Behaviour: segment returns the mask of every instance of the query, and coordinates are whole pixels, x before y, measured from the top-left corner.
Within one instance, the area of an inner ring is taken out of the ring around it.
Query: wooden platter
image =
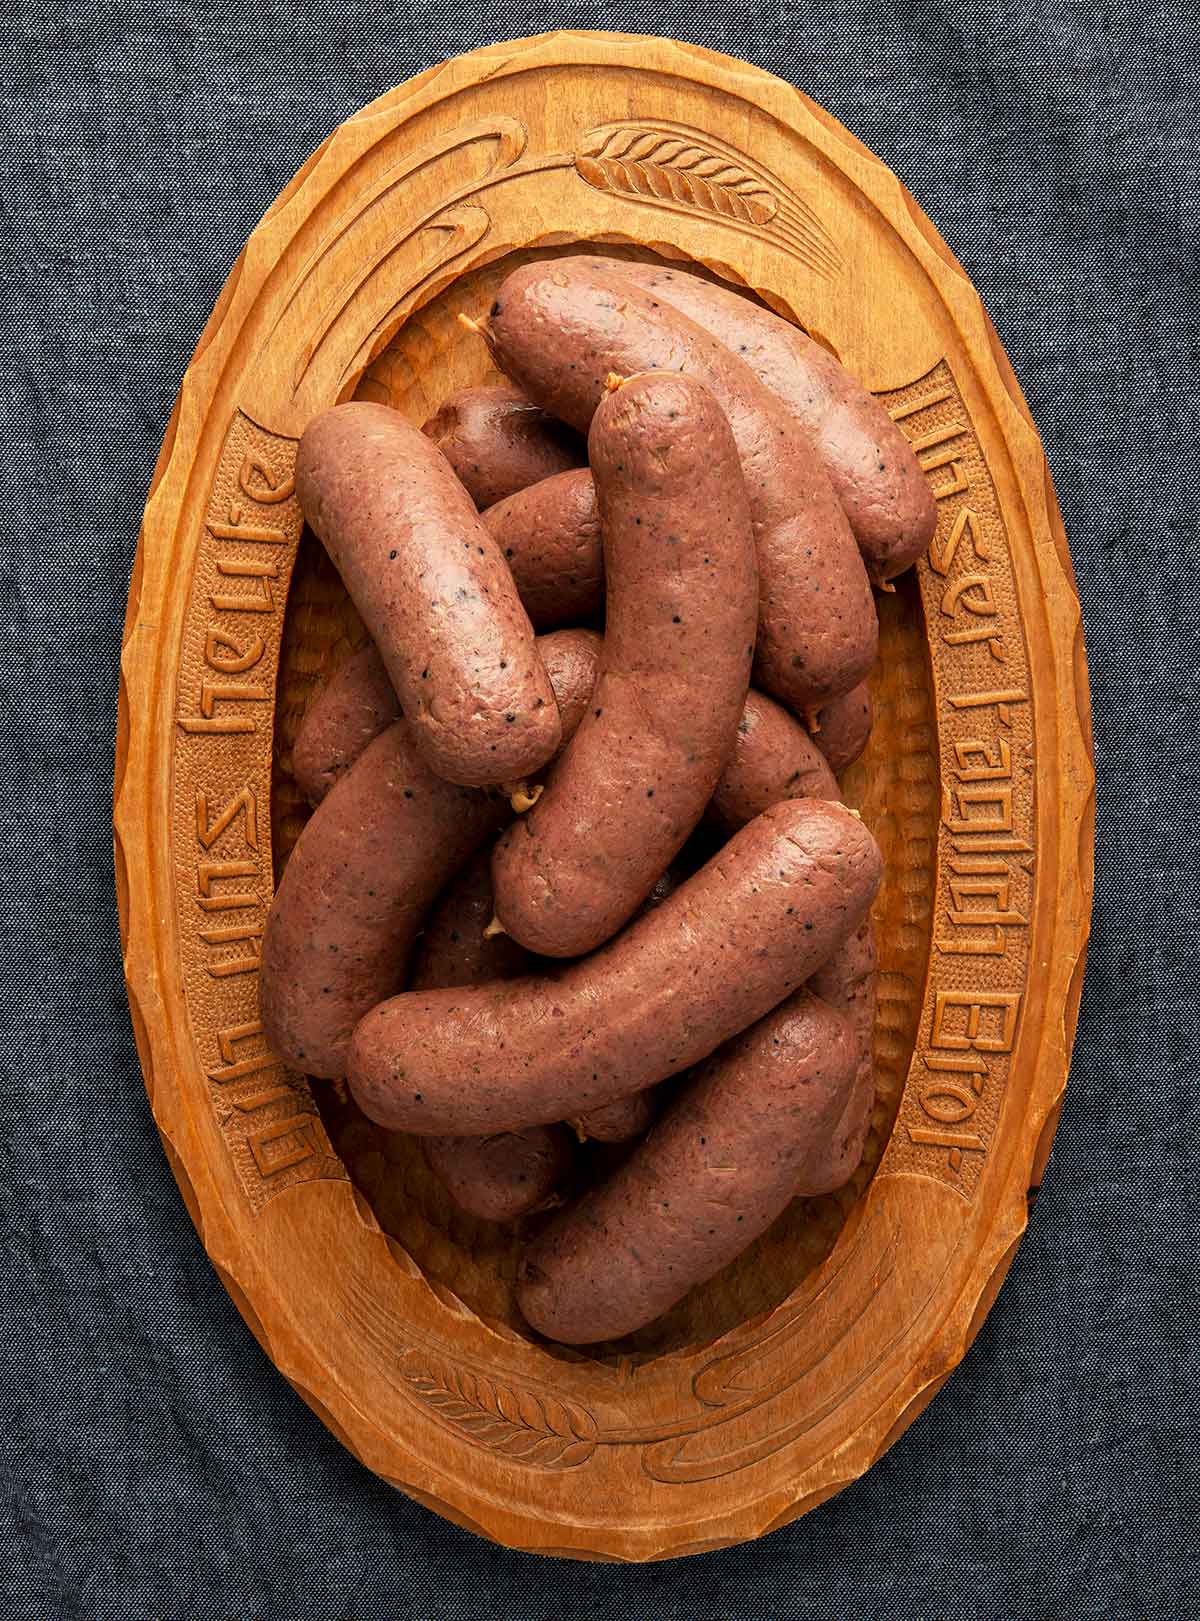
[[[1083,639],[1067,544],[1036,431],[996,336],[967,278],[898,180],[830,117],[781,80],[697,47],[614,34],[558,34],[497,46],[444,64],[382,98],[337,130],[286,188],[244,247],[188,368],[155,474],[128,599],[115,784],[116,869],[130,1007],[149,1097],[173,1171],[214,1266],[277,1368],[364,1464],[451,1520],[514,1547],[586,1558],[644,1560],[723,1547],[787,1523],[863,1472],[933,1396],[974,1337],[1013,1256],[1059,1113],[1080,994],[1090,898],[1093,788]],[[889,871],[877,908],[883,967],[876,1051],[880,1090],[866,1164],[840,1195],[794,1206],[744,1258],[641,1337],[588,1355],[534,1342],[512,1307],[515,1236],[453,1213],[409,1144],[383,1135],[271,1057],[257,1021],[258,944],[275,877],[304,819],[290,771],[290,742],[314,686],[358,632],[340,585],[301,522],[291,480],[297,437],[316,410],[352,394],[386,400],[419,421],[454,387],[489,376],[486,354],[453,317],[484,312],[504,271],[521,259],[601,242],[614,252],[677,259],[745,288],[801,322],[885,400],[912,439],[939,497],[940,527],[927,560],[882,599],[876,736],[846,786],[882,843]]]

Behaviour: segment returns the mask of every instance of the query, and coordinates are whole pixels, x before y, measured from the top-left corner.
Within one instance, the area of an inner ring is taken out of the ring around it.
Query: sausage
[[[589,709],[537,804],[498,841],[491,860],[497,918],[511,935],[536,953],[556,957],[579,956],[603,943],[634,913],[702,815],[733,745],[745,698],[753,652],[757,585],[749,506],[731,433],[712,395],[694,378],[651,371],[612,391],[593,415],[588,447],[603,520],[607,605],[600,671]]]
[[[862,755],[870,736],[874,718],[872,698],[868,682],[863,681],[848,692],[830,700],[817,712],[813,739],[834,773],[839,774]]]
[[[338,665],[305,714],[293,748],[293,772],[301,788],[314,806],[361,753],[370,741],[401,715],[398,702],[375,644],[368,643]],[[571,629],[538,637],[537,647],[558,704],[564,742],[574,733],[587,707],[599,665],[600,636],[588,629]]]
[[[843,1014],[854,1032],[857,1059],[854,1080],[841,1117],[825,1148],[810,1168],[804,1192],[814,1197],[845,1185],[862,1160],[876,1094],[873,1043],[877,995],[877,950],[873,927],[869,917],[810,978],[809,989]]]
[[[484,511],[483,520],[511,568],[521,599],[535,627],[541,629],[590,621],[602,612],[604,592],[603,561],[599,514],[591,471],[585,467],[556,475],[521,490]]]
[[[529,971],[530,955],[504,932],[486,933],[493,914],[489,851],[481,851],[445,888],[427,918],[422,935],[416,944],[415,963],[408,983],[411,991],[484,983],[488,981],[515,978]]]
[[[682,371],[707,386],[726,415],[741,458],[755,528],[760,584],[756,682],[799,713],[857,684],[874,662],[879,630],[869,583],[853,534],[814,449],[800,427],[746,365],[700,327],[618,274],[591,269],[587,260],[566,259],[522,266],[506,277],[483,333],[500,367],[545,408],[582,430],[604,394],[606,376],[654,369]]]
[[[543,1205],[571,1169],[573,1158],[570,1133],[558,1125],[535,1125],[518,1132],[479,1137],[441,1136],[422,1139],[426,1161],[460,1209],[491,1221],[511,1221]],[[418,946],[419,954],[410,985],[418,989],[476,984],[519,974],[528,964],[527,954],[504,934],[484,935],[493,910],[487,852],[474,859],[443,892],[430,916]]]
[[[523,393],[507,384],[463,388],[448,398],[422,429],[445,457],[479,509],[487,507],[538,481],[585,462],[585,448],[579,435],[538,408]]]
[[[401,988],[423,915],[443,885],[483,843],[510,819],[512,809],[501,795],[454,786],[430,771],[419,754],[407,719],[400,719],[375,739],[320,803],[293,849],[267,918],[261,953],[260,1002],[264,1026],[275,1053],[308,1074],[331,1078],[343,1075],[348,1041],[356,1021],[375,1004]],[[568,727],[577,724],[590,696],[600,640],[593,632],[571,631],[543,639],[548,666],[561,685],[561,708]]]
[[[841,802],[842,796],[831,767],[798,722],[768,698],[752,691],[748,696],[735,751],[719,783],[710,808],[710,818],[730,830],[740,827],[769,806],[795,794]],[[810,988],[849,1018],[857,1045],[858,1061],[855,1080],[820,1174],[814,1176],[813,1194],[827,1192],[845,1183],[861,1161],[875,1095],[873,1037],[877,990],[877,950],[872,921],[867,917],[856,933],[845,940],[810,981]]]
[[[672,267],[603,259],[588,262],[609,268],[671,304],[740,356],[812,439],[857,540],[870,577],[877,585],[893,579],[925,552],[937,527],[936,499],[906,437],[878,400],[825,349],[791,323],[734,290]]]
[[[643,1135],[655,1118],[655,1093],[653,1087],[618,1099],[589,1111],[572,1122],[580,1139],[608,1143],[624,1143]]]
[[[629,1334],[665,1312],[695,1286],[724,1268],[773,1222],[802,1187],[811,1161],[822,1152],[852,1081],[856,1051],[846,1018],[807,991],[801,991],[708,1059],[685,1094],[613,1177],[553,1219],[522,1255],[516,1300],[529,1325],[546,1336],[570,1344],[588,1344]]]
[[[496,1222],[511,1222],[545,1205],[570,1172],[573,1162],[570,1133],[561,1126],[532,1126],[518,1132],[505,1132],[484,1136],[442,1136],[424,1139],[423,1150],[427,1164],[458,1206],[476,1217]]]
[[[858,816],[841,806],[816,800],[793,800],[771,808],[735,835],[706,866],[594,955],[560,969],[496,985],[402,994],[375,1007],[361,1020],[352,1037],[347,1073],[352,1093],[367,1116],[385,1127],[430,1135],[449,1132],[481,1134],[576,1116],[686,1069],[767,1012],[806,979],[860,923],[879,883],[879,849]]]
[[[520,778],[547,762],[560,744],[560,724],[549,681],[536,652],[532,629],[507,566],[444,456],[397,412],[375,403],[351,402],[319,414],[304,431],[298,451],[295,484],[306,519],[323,542],[382,657],[418,749],[432,771],[459,785],[482,786]]]
[[[602,639],[597,632],[584,628],[571,628],[545,634],[537,639],[537,647],[550,680],[561,719],[563,746],[569,743],[589,709],[600,666]]]
[[[375,644],[369,641],[344,660],[314,698],[304,716],[292,749],[293,776],[307,799],[314,807],[367,747],[372,740],[400,717],[400,705]]]
[[[276,1055],[309,1075],[330,1078],[342,1076],[351,1032],[362,1014],[403,985],[411,949],[425,911],[445,881],[510,815],[504,799],[452,784],[432,772],[421,757],[407,720],[398,720],[378,737],[321,801],[293,849],[268,914],[261,949],[260,1010],[268,1041]]]
[[[487,932],[494,910],[488,853],[484,852],[474,859],[444,891],[429,918],[418,946],[417,962],[409,982],[409,990],[422,990],[515,978],[534,969],[532,956],[505,932]],[[641,1092],[599,1108],[572,1122],[580,1139],[622,1143],[643,1133],[654,1118],[653,1092]],[[670,874],[663,874],[645,903],[647,908],[660,903],[676,887]],[[511,1136],[512,1140],[558,1128],[537,1126]],[[458,1138],[426,1138],[426,1144],[459,1142]],[[432,1168],[440,1175],[440,1162]]]
[[[729,829],[737,829],[773,804],[787,798],[806,797],[840,801],[842,796],[829,765],[804,728],[783,707],[761,693],[750,691],[739,723],[734,748],[715,789],[709,809],[709,818]]]

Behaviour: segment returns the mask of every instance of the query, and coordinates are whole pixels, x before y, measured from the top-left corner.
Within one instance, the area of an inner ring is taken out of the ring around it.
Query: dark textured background
[[[942,0],[695,4],[384,4],[382,0],[32,0],[0,21],[0,525],[0,1059],[4,1318],[0,1333],[0,1614],[5,1620],[260,1621],[819,1621],[823,1618],[1185,1618],[1200,1613],[1197,1325],[1197,747],[1196,326],[1200,77],[1196,8],[1185,0]],[[1065,513],[1086,613],[1099,768],[1099,863],[1093,943],[1071,1086],[1047,1181],[1008,1283],[975,1346],[942,1395],[865,1480],[798,1524],[746,1549],[652,1568],[589,1567],[509,1555],[459,1532],[375,1481],[333,1440],[268,1364],[210,1270],[170,1177],[144,1098],[124,1003],[112,893],[109,797],[119,634],[140,509],[170,405],[193,345],[243,238],[296,167],[336,123],[411,73],[472,45],[564,24],[674,34],[745,56],[803,87],[903,176],[971,274],[1000,331],[1042,432]]]

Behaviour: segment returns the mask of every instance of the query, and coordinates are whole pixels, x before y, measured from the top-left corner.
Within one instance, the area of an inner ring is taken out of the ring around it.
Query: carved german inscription
[[[927,1001],[914,1063],[884,1168],[933,1176],[971,1197],[994,1136],[1006,1088],[1029,964],[1028,942],[1034,867],[1034,737],[1028,664],[1006,536],[994,487],[954,378],[944,363],[891,401],[891,411],[918,454],[938,501],[939,520],[934,542],[918,568],[937,698],[942,780],[938,891]]]
[[[267,1048],[258,1016],[258,978],[262,935],[272,884],[268,805],[274,694],[287,588],[302,525],[293,479],[295,442],[269,435],[239,412],[228,431],[204,520],[186,612],[176,710],[174,781],[175,870],[187,1007],[206,1072],[213,1110],[252,1209],[297,1182],[346,1175],[326,1136],[306,1080],[286,1070]]]

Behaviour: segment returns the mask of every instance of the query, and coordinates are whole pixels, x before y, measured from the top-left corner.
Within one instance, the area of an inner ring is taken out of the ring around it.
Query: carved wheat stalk
[[[574,159],[579,176],[598,189],[675,204],[761,226],[773,218],[778,209],[778,200],[762,180],[726,156],[680,136],[659,131],[624,128],[590,136]]]

